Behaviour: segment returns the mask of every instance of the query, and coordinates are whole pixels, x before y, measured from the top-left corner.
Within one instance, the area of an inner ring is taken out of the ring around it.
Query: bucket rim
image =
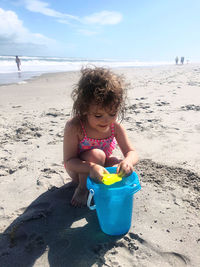
[[[139,178],[136,172],[132,172],[130,176],[134,176],[134,179],[132,183],[130,184],[123,184],[122,186],[118,187],[112,187],[112,185],[107,185],[99,183],[100,184],[96,183],[95,182],[89,175],[87,178],[87,187],[90,191],[91,188],[95,190],[95,189],[97,190],[101,189],[105,189],[109,191],[111,191],[116,190],[114,191],[124,190],[125,188],[129,188],[133,186],[134,185],[136,185],[137,189],[135,187],[135,190],[133,190],[133,193],[135,193],[141,189],[140,182],[139,183]],[[117,167],[106,167],[106,169],[112,173],[116,173]],[[134,189],[134,187],[132,188]]]

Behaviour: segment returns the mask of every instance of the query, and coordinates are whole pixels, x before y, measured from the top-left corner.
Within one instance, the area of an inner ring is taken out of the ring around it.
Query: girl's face
[[[110,129],[110,125],[114,122],[115,122],[117,117],[117,113],[118,112],[107,109],[105,109],[99,106],[90,104],[89,111],[87,114],[87,119],[90,127],[95,129],[101,132],[106,132]]]

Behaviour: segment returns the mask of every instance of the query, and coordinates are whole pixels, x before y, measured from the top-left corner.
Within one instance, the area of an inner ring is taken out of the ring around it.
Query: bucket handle
[[[90,210],[95,210],[96,209],[96,205],[91,206],[91,202],[92,198],[94,195],[94,191],[95,190],[91,189],[89,191],[88,201],[87,199],[87,205]]]

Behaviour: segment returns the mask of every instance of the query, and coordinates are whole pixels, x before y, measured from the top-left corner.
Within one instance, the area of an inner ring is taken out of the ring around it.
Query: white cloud
[[[80,17],[65,13],[60,12],[55,10],[50,7],[49,3],[39,0],[23,0],[26,9],[32,12],[40,13],[41,14],[54,18],[59,23],[65,24],[67,25],[71,25],[71,27],[74,27],[75,31],[81,34],[86,36],[90,36],[98,34],[100,28],[97,29],[96,27],[107,25],[114,25],[120,23],[122,19],[122,15],[118,12],[112,11],[106,11],[106,10],[96,13],[84,17]]]
[[[27,0],[26,2],[25,0],[26,7],[29,11],[42,13],[43,14],[48,16],[57,17],[62,17],[62,13],[58,12],[55,11],[49,8],[48,7],[49,4],[48,3],[36,0]]]
[[[0,31],[0,37],[3,38],[11,39],[12,41],[19,42],[29,42],[37,44],[45,44],[49,42],[49,41],[53,41],[52,39],[48,38],[43,35],[38,33],[34,33],[30,32],[27,28],[23,26],[23,22],[19,19],[15,12],[9,10],[7,11],[0,8],[0,26],[1,24]]]
[[[78,20],[80,19],[76,16],[75,16],[68,14],[59,12],[54,10],[50,8],[49,7],[49,3],[38,0],[25,0],[25,5],[26,9],[32,12],[35,12],[40,13],[44,15],[53,17],[63,19],[69,19]]]
[[[25,6],[26,9],[32,12],[35,12],[40,13],[44,15],[53,17],[58,19],[57,21],[60,23],[69,24],[70,20],[85,24],[92,24],[105,25],[109,24],[112,25],[120,23],[122,19],[122,15],[118,12],[112,11],[102,11],[82,18],[80,17],[68,14],[59,12],[49,7],[49,3],[43,1],[37,0],[24,0]]]
[[[86,23],[93,24],[107,25],[108,24],[112,25],[120,23],[122,19],[122,15],[118,12],[110,11],[103,11],[101,12],[92,14],[92,15],[84,17],[84,20]]]
[[[22,30],[23,28],[22,23],[23,25],[22,21],[19,20],[16,14],[12,11],[4,11],[4,10],[0,8],[0,26],[1,24],[0,31],[0,35],[7,37],[12,36],[16,36],[16,30]]]
[[[39,33],[33,33],[28,30],[23,24],[23,23],[18,17],[15,12],[9,10],[7,11],[0,8],[0,26],[1,24],[0,31],[0,49],[2,53],[9,50],[9,46],[12,50],[16,45],[16,47],[20,47],[20,46],[24,48],[25,46],[30,47],[36,47],[34,48],[41,47],[39,48],[46,46],[46,47],[50,44],[54,44],[57,42],[56,41],[45,36]]]

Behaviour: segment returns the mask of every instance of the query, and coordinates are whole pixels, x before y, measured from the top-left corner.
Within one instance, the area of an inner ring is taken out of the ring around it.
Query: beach
[[[71,207],[69,203],[73,194],[74,188],[68,186],[70,179],[63,166],[63,150],[62,145],[65,122],[70,118],[72,105],[71,92],[80,75],[79,71],[73,71],[45,74],[39,77],[19,83],[0,86],[0,220],[0,266],[43,266],[74,266],[78,267],[91,266],[119,266],[123,267],[136,266],[152,267],[157,266],[199,266],[200,260],[200,147],[200,64],[188,64],[164,66],[124,68],[114,68],[115,72],[124,76],[129,83],[126,116],[122,123],[127,130],[128,135],[139,155],[139,162],[135,169],[141,182],[142,190],[135,194],[132,223],[130,231],[125,236],[109,236],[103,233],[100,229],[95,211],[90,211],[87,207],[79,209]],[[119,147],[113,154],[120,155]]]

